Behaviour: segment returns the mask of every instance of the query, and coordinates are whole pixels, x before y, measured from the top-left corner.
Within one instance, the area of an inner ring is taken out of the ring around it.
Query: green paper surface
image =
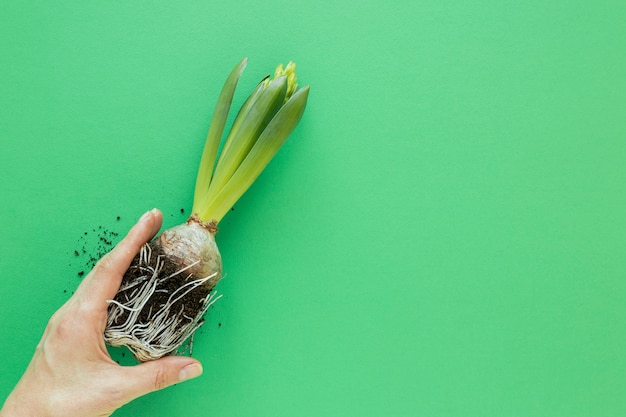
[[[626,24],[626,4],[622,1],[410,1],[380,2],[218,1],[50,2],[4,0],[0,4],[0,398],[5,398],[24,371],[50,316],[74,291],[92,255],[107,249],[102,233],[117,242],[143,212],[157,206],[164,212],[164,228],[183,222],[191,209],[196,172],[213,108],[228,72],[244,55],[250,58],[234,99],[236,109],[259,80],[281,62],[296,61],[301,85],[311,84],[308,107],[299,126],[270,165],[221,223],[217,239],[224,261],[225,277],[216,288],[224,297],[212,308],[194,343],[194,356],[204,364],[203,377],[141,398],[116,411],[115,416],[626,416],[626,262]],[[133,363],[122,350],[111,350],[114,358],[127,365]]]

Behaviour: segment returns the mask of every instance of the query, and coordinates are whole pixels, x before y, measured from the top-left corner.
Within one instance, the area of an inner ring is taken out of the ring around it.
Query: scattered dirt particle
[[[184,213],[184,208],[181,208],[180,211],[182,213]]]
[[[81,265],[69,264],[76,267],[79,276],[83,276],[85,272],[94,267],[97,261],[103,256],[111,250],[111,248],[118,240],[119,233],[108,229],[106,226],[100,225],[91,229],[93,234],[85,230],[79,237],[79,249],[73,250],[75,256],[79,257]]]
[[[118,221],[120,221],[121,217],[120,219],[120,216],[117,216],[116,219]]]

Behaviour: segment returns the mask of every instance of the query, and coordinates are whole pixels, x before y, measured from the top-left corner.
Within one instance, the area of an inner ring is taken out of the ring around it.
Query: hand
[[[103,339],[108,307],[106,300],[113,299],[120,285],[123,275],[142,245],[153,237],[160,229],[163,215],[155,209],[146,213],[113,250],[102,258],[84,279],[73,296],[51,317],[42,338],[26,371],[0,411],[0,417],[51,416],[93,417],[110,415],[119,407],[142,395],[200,375],[203,371],[200,363],[192,358],[172,356],[130,367],[122,367],[112,360],[107,351]]]

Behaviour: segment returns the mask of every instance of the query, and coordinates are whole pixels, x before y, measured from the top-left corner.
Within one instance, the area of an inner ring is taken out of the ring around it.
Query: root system
[[[215,278],[219,271],[205,277],[196,277],[191,271],[200,261],[192,263],[183,268],[164,254],[160,245],[153,243],[145,244],[125,275],[115,299],[110,300],[105,338],[106,343],[112,346],[127,346],[138,360],[143,361],[152,360],[176,352],[202,323],[205,312],[219,297],[206,283]]]

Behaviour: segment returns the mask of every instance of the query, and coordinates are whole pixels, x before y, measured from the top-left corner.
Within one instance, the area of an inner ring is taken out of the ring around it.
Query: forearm
[[[34,395],[27,396],[23,391],[22,382],[20,382],[10,394],[5,401],[4,404],[0,410],[0,417],[54,417],[46,407],[41,404],[42,397],[44,396],[42,392],[33,393]]]
[[[32,402],[26,401],[21,402],[14,397],[16,396],[10,395],[6,400],[3,406],[0,410],[0,417],[48,417],[50,414],[46,414],[44,410],[39,410]]]

